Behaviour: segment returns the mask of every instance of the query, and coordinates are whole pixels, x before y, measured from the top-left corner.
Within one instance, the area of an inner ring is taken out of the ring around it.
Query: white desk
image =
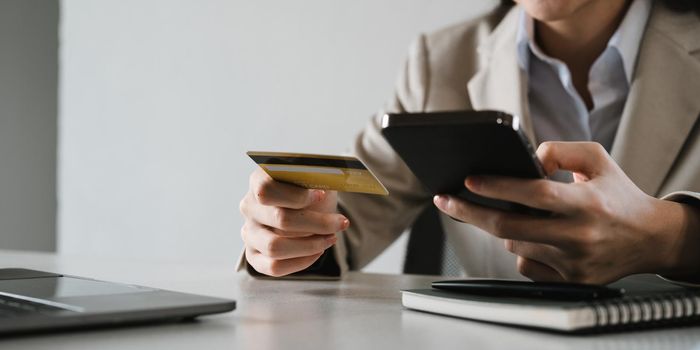
[[[200,322],[38,335],[0,339],[0,346],[3,350],[48,348],[55,349],[246,349],[351,349],[355,350],[374,349],[589,349],[700,349],[700,327],[590,336],[566,336],[498,326],[422,313],[401,309],[399,289],[428,286],[435,277],[400,276],[354,273],[341,282],[283,281],[256,280],[233,270],[234,265],[191,265],[109,260],[6,251],[0,251],[0,267],[23,267],[209,295],[238,299],[238,309],[231,313],[203,318]]]

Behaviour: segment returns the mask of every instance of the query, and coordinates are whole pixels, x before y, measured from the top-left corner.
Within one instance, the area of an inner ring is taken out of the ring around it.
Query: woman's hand
[[[245,219],[241,234],[245,247],[245,256],[248,262],[256,271],[271,276],[283,276],[306,269],[314,263],[326,250],[337,242],[336,233],[349,227],[349,220],[337,212],[337,193],[333,191],[309,190],[296,186],[275,181],[259,168],[250,175],[249,191],[240,202],[240,210]]]
[[[694,261],[700,246],[697,230],[689,229],[698,222],[697,210],[678,203],[656,199],[644,193],[632,182],[599,144],[587,142],[546,142],[539,147],[537,154],[548,176],[559,170],[573,171],[575,182],[567,184],[543,179],[536,180],[489,176],[470,177],[465,180],[465,185],[470,191],[483,196],[510,201],[554,212],[554,217],[543,218],[495,210],[472,204],[450,196],[440,195],[435,197],[435,205],[448,215],[476,226],[504,240],[505,248],[517,255],[517,268],[524,275],[534,280],[551,281],[569,281],[587,283],[607,283],[633,273],[657,273],[674,275],[691,271],[697,272],[699,262]]]

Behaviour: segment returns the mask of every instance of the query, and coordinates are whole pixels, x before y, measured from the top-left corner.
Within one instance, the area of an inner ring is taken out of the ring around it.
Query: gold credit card
[[[291,153],[269,152],[255,152],[251,151],[246,154],[256,163],[271,177],[277,181],[288,183],[310,189],[318,189],[384,195],[388,195],[388,191],[362,162],[354,157]]]

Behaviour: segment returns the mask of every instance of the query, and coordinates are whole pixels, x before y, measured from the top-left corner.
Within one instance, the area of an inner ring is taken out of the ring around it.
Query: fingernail
[[[348,219],[343,217],[343,218],[340,219],[340,230],[344,230],[348,228],[350,224],[349,220]]]
[[[439,208],[444,208],[446,205],[447,201],[447,197],[443,195],[435,195],[433,199],[435,205]]]
[[[314,200],[315,202],[319,202],[323,200],[325,196],[326,192],[323,190],[315,190],[314,196]]]
[[[466,179],[466,186],[471,190],[476,191],[480,190],[483,184],[483,178],[482,178],[478,176],[471,176]]]

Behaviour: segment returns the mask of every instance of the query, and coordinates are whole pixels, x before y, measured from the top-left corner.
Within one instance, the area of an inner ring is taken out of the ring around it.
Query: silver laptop
[[[236,301],[138,286],[101,281],[78,277],[25,269],[8,268],[0,270],[0,335],[39,331],[56,330],[80,327],[94,327],[157,322],[188,320],[204,315],[227,312],[235,309]]]

